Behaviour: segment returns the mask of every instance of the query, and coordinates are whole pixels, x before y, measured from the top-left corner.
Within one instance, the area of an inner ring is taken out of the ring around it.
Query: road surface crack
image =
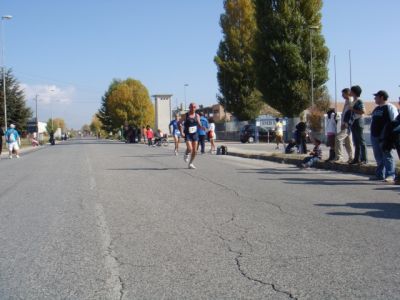
[[[243,252],[242,251],[234,250],[229,243],[232,242],[224,237],[222,234],[217,231],[217,235],[227,246],[227,248],[229,252],[234,254],[236,258],[234,258],[237,270],[238,270],[242,277],[252,282],[260,284],[264,286],[268,286],[272,288],[276,293],[284,294],[284,295],[288,296],[289,299],[299,299],[292,294],[292,293],[281,289],[274,283],[265,282],[265,281],[255,278],[251,276],[244,270],[240,260],[243,256]],[[252,249],[252,245],[246,240],[245,240],[243,236],[241,236],[240,240],[244,240]]]

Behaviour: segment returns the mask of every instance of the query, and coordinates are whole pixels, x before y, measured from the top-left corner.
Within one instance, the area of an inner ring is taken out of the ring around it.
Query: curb
[[[278,163],[289,164],[298,166],[303,160],[305,156],[289,154],[264,154],[244,153],[232,151],[228,151],[227,155],[251,159],[255,159],[269,161]],[[354,173],[368,175],[375,175],[376,166],[371,164],[363,165],[350,165],[346,163],[339,163],[323,162],[319,161],[314,167],[318,169],[323,169],[327,170],[338,171],[346,173]],[[400,168],[396,167],[396,173],[400,175]]]
[[[32,146],[28,146],[20,149],[20,154],[23,155],[31,153],[42,150],[43,149],[47,148],[46,144],[41,146],[33,147]],[[8,150],[5,151],[4,150],[0,157],[3,159],[8,158]]]

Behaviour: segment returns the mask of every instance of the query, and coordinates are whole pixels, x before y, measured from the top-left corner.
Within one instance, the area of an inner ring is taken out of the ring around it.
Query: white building
[[[161,95],[153,95],[155,108],[155,130],[160,129],[161,129],[163,133],[167,133],[169,132],[169,128],[168,127],[170,122],[172,118],[172,112],[171,101],[172,95],[168,94],[169,95],[163,94]]]

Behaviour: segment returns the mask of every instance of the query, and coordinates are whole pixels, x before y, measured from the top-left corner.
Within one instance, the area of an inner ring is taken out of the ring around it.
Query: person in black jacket
[[[375,179],[393,183],[395,179],[395,164],[391,153],[391,149],[382,146],[388,141],[385,137],[387,129],[398,115],[398,112],[394,105],[387,103],[389,97],[386,91],[381,90],[374,94],[377,106],[372,113],[372,118],[370,130],[371,134],[371,141],[374,155],[377,165]]]
[[[307,126],[305,122],[301,121],[296,126],[296,142],[298,146],[299,152],[301,154],[307,154],[307,147],[306,142],[307,134],[306,132]]]
[[[2,127],[0,127],[0,159],[1,157],[3,144],[3,140],[4,132]]]

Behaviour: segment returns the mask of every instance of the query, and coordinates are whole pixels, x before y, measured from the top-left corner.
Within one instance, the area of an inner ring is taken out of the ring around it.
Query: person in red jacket
[[[148,142],[148,146],[152,146],[153,142],[154,135],[153,130],[149,127],[151,126],[147,125],[146,130],[146,135]]]

